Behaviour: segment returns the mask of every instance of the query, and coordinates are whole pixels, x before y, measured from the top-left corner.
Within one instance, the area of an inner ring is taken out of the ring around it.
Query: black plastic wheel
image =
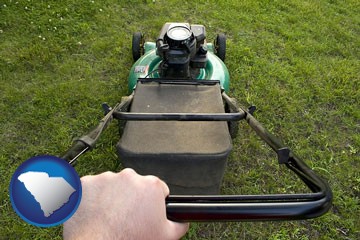
[[[238,134],[239,130],[239,121],[229,121],[227,122],[230,135],[232,139],[235,139]],[[232,111],[228,105],[229,104],[225,104],[225,112],[228,113],[234,113],[234,111]]]
[[[223,62],[225,61],[226,51],[226,36],[223,34],[218,34],[214,42],[215,52],[215,53]]]
[[[132,41],[132,53],[134,61],[137,61],[144,53],[144,37],[142,33],[140,32],[136,32],[133,34]]]

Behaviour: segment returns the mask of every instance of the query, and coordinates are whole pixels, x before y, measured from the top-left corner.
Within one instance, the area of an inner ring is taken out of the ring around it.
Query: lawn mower
[[[167,217],[176,221],[248,221],[306,219],[321,216],[331,208],[332,193],[327,183],[319,177],[287,147],[277,138],[266,130],[253,116],[255,107],[245,108],[239,105],[234,98],[228,96],[230,81],[229,72],[224,63],[226,55],[226,37],[222,34],[217,35],[214,43],[207,43],[205,26],[185,23],[165,23],[156,42],[146,42],[142,33],[134,33],[132,40],[132,54],[135,62],[130,71],[128,82],[129,95],[122,98],[120,103],[112,108],[103,103],[105,115],[97,127],[77,140],[62,157],[73,165],[81,155],[94,147],[101,134],[114,118],[120,121],[121,137],[116,147],[120,159],[124,167],[128,167],[143,175],[156,175],[168,184],[171,194],[166,200]],[[245,120],[260,138],[276,153],[279,164],[285,165],[309,187],[311,193],[251,195],[218,195],[227,162],[232,146],[232,138],[236,137],[239,120]]]

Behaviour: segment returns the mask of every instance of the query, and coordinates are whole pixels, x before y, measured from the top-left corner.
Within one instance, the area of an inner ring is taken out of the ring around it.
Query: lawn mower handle
[[[111,122],[113,120],[114,116],[113,116],[115,111],[127,111],[131,103],[133,98],[133,94],[122,98],[122,101],[113,108],[110,107],[105,103],[102,105],[105,115],[100,121],[98,125],[93,129],[85,135],[75,140],[72,146],[63,154],[61,158],[65,160],[71,164],[75,166],[77,158],[89,150],[93,149],[101,134],[107,127]]]
[[[243,108],[237,109],[245,114],[245,118],[248,123],[261,138],[277,153],[280,164],[284,164],[291,170],[296,173],[301,180],[311,189],[313,193],[305,194],[284,194],[262,195],[230,195],[208,196],[169,196],[166,200],[167,215],[170,220],[183,222],[190,221],[254,221],[277,220],[294,220],[314,218],[322,215],[328,211],[331,206],[332,197],[332,193],[328,184],[314,173],[302,160],[297,157],[277,138],[266,130],[248,111]],[[230,105],[236,106],[232,99],[223,92],[223,99]]]
[[[168,220],[169,219],[173,221],[184,222],[194,221],[198,222],[203,221],[254,221],[295,220],[315,218],[322,215],[327,212],[331,204],[327,198],[323,198],[318,200],[308,202],[304,201],[300,202],[258,202],[240,203],[226,202],[227,196],[222,196],[222,199],[217,202],[211,201],[211,195],[205,203],[198,200],[192,200],[192,202],[187,202],[180,198],[176,200],[180,202],[172,202],[168,200],[175,197],[169,195],[166,207]],[[201,196],[191,196],[192,199],[201,198]]]
[[[167,215],[170,220],[183,222],[192,221],[255,221],[278,220],[296,220],[313,218],[321,216],[328,211],[331,206],[332,197],[332,193],[327,183],[320,178],[299,159],[295,157],[291,157],[286,165],[298,175],[309,187],[314,193],[302,194],[283,194],[261,195],[239,195],[197,196],[180,196],[170,195],[166,200]]]
[[[98,126],[88,134],[77,140],[73,146],[63,155],[63,159],[67,160],[70,164],[75,164],[76,159],[82,154],[93,147],[99,136],[113,118],[132,120],[166,120],[189,121],[229,121],[245,119],[250,126],[257,134],[264,141],[277,153],[279,163],[284,164],[298,176],[310,189],[313,193],[301,194],[283,194],[261,195],[190,195],[171,195],[166,198],[166,205],[167,217],[171,220],[180,222],[197,221],[254,221],[277,220],[293,220],[314,218],[322,215],[330,209],[332,198],[332,193],[328,184],[314,173],[304,162],[293,154],[280,140],[270,133],[251,115],[247,109],[238,106],[235,100],[231,98],[224,91],[222,94],[223,99],[234,113],[220,114],[207,114],[179,113],[173,114],[154,113],[148,114],[134,113],[132,114],[126,113],[128,107],[131,103],[133,94],[131,95],[115,107],[106,111],[107,113]]]

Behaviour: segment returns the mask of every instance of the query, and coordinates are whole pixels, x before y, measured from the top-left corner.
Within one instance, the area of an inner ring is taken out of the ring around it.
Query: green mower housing
[[[157,47],[155,42],[145,42],[142,34],[138,32],[133,35],[132,47],[133,49],[133,55],[135,62],[132,67],[128,79],[128,90],[130,94],[135,89],[138,79],[147,78],[162,78],[158,70],[163,60],[160,56],[157,55]],[[197,69],[197,71],[192,80],[202,81],[203,80],[215,80],[220,82],[221,89],[228,93],[229,89],[230,83],[230,78],[228,70],[225,64],[224,65],[226,46],[226,39],[224,34],[218,34],[214,42],[215,43],[205,43],[207,51],[207,59],[205,67]]]

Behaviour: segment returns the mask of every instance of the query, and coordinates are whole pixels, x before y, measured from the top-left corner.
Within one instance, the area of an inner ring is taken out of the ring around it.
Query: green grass
[[[0,5],[0,174],[0,239],[61,239],[61,227],[46,229],[30,226],[20,219],[12,209],[8,191],[9,181],[16,168],[24,161],[32,156],[44,154],[60,155],[71,145],[72,139],[80,136],[97,123],[102,115],[100,104],[105,101],[114,106],[127,91],[127,76],[132,63],[130,42],[134,31],[145,32],[148,40],[155,40],[163,24],[168,21],[177,21],[204,24],[207,29],[207,37],[211,42],[217,33],[225,33],[228,37],[226,62],[231,75],[231,95],[244,105],[255,104],[258,109],[256,116],[267,128],[280,137],[310,166],[330,182],[334,195],[333,208],[325,215],[316,219],[305,221],[238,223],[193,223],[185,239],[360,239],[360,233],[360,85],[360,6],[358,1],[323,0],[319,1],[229,1],[167,1],[163,0],[149,1],[109,1],[88,0],[68,1],[3,0]],[[230,194],[255,194],[305,191],[301,183],[277,165],[273,154],[254,136],[246,125],[242,123],[240,135],[235,141],[224,180],[222,192]],[[108,170],[117,171],[122,168],[115,153],[115,145],[119,138],[116,124],[112,124],[103,136],[94,150],[80,159],[76,168],[80,175],[95,174]]]

